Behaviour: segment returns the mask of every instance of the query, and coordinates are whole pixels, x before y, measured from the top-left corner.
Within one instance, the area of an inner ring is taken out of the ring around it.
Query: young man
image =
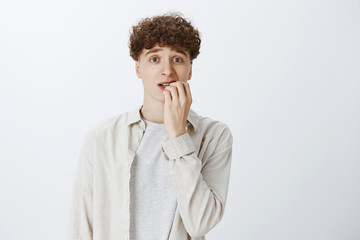
[[[187,20],[176,14],[168,14],[144,19],[134,26],[130,38],[130,54],[135,61],[136,74],[142,80],[144,88],[144,104],[131,112],[127,112],[108,119],[95,126],[86,136],[81,152],[75,184],[69,224],[68,239],[121,240],[125,239],[138,240],[183,240],[187,239],[198,240],[205,239],[205,234],[220,221],[224,213],[230,171],[232,151],[232,134],[225,124],[197,114],[191,108],[192,98],[188,82],[192,75],[192,63],[199,53],[200,41],[199,33]]]

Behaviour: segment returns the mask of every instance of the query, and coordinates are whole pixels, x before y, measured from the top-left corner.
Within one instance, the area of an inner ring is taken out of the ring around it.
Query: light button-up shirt
[[[68,225],[68,240],[129,240],[130,218],[130,173],[132,162],[145,130],[145,124],[140,115],[141,106],[132,111],[124,113],[105,120],[93,127],[85,137],[79,158]],[[205,234],[220,221],[224,213],[230,173],[233,137],[226,124],[206,117],[202,117],[190,109],[186,126],[187,132],[176,138],[167,140],[159,146],[169,164],[169,172],[176,191],[177,205],[168,240],[205,240]]]

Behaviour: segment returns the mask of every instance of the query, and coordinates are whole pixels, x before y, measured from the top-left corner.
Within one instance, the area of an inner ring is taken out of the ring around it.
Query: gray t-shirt
[[[167,140],[168,136],[164,128],[164,124],[155,123],[145,120],[146,128],[143,138],[136,152],[135,158],[131,168],[130,191],[130,197],[131,201],[130,206],[130,240],[167,240],[169,235],[174,216],[177,203],[175,190],[169,174],[169,163],[164,157],[161,151],[161,143]]]

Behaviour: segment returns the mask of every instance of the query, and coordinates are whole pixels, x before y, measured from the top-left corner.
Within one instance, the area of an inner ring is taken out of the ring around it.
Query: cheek
[[[142,77],[144,85],[145,84],[151,84],[151,82],[155,81],[153,80],[158,78],[158,75],[156,69],[157,68],[149,67],[151,68],[144,69],[142,73]]]
[[[190,68],[184,66],[183,68],[179,69],[178,68],[177,75],[182,78],[187,78],[189,76],[190,72]]]
[[[189,77],[191,72],[191,68],[189,68],[185,71],[187,72],[183,75],[186,75],[184,77],[188,80]]]
[[[159,71],[156,66],[149,66],[145,68],[144,69],[145,74],[149,76],[154,75]]]

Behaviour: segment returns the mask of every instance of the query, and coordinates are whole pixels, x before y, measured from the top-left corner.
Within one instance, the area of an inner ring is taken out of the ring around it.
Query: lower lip
[[[159,85],[158,86],[159,88],[163,90],[166,88]]]

